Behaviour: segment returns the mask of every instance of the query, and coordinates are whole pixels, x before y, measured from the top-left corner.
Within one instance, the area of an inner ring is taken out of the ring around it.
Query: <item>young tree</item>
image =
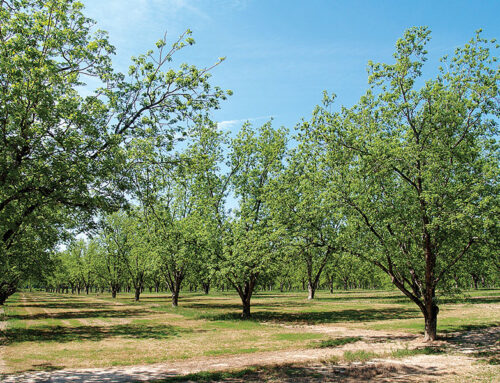
[[[274,130],[268,122],[255,133],[249,124],[245,124],[236,138],[232,140],[229,167],[234,173],[231,181],[239,204],[234,218],[226,223],[224,235],[224,250],[219,263],[220,272],[237,291],[241,299],[243,308],[242,317],[246,318],[250,317],[250,306],[251,298],[259,277],[267,273],[272,272],[272,268],[277,266],[276,262],[279,258],[280,250],[278,246],[279,232],[273,227],[268,204],[268,187],[273,176],[281,170],[283,166],[282,162],[286,148],[286,131],[282,129]]]
[[[283,246],[287,247],[292,257],[298,258],[305,267],[309,300],[314,298],[324,268],[340,250],[339,243],[343,221],[340,209],[337,212],[328,197],[328,180],[321,168],[322,164],[319,156],[315,149],[315,145],[299,136],[298,138],[299,144],[298,148],[290,153],[286,170],[273,180],[270,190],[271,197],[269,201],[273,218],[276,224],[282,226],[283,238]]]
[[[130,249],[130,245],[127,234],[120,222],[123,220],[122,213],[115,213],[109,215],[104,218],[101,231],[98,240],[101,250],[97,262],[97,274],[104,280],[111,290],[112,298],[115,298],[123,283],[126,273],[125,263],[124,261]]]
[[[32,280],[43,281],[45,277],[44,273],[53,271],[53,264],[52,255],[55,251],[58,240],[61,236],[60,233],[62,228],[58,225],[46,225],[45,222],[35,219],[25,220],[23,225],[19,227],[16,236],[11,238],[8,244],[0,241],[0,305],[3,305],[9,296],[16,292],[18,286],[21,281]],[[55,220],[65,221],[60,217],[61,211],[58,209],[54,209],[42,208],[44,216],[51,217]],[[0,218],[0,227],[7,227],[9,222],[2,222]]]
[[[105,259],[105,276],[109,281],[112,291],[113,297],[116,297],[116,292],[121,280],[129,281],[135,290],[134,299],[138,302],[145,285],[149,272],[153,269],[155,260],[154,252],[144,220],[139,211],[137,211],[125,212],[121,211],[108,216],[105,222],[104,237]]]
[[[456,266],[479,242],[489,237],[498,237],[498,199],[499,153],[496,139],[498,132],[500,71],[490,43],[479,34],[462,48],[457,48],[452,59],[445,58],[436,78],[422,83],[420,76],[426,57],[425,45],[430,40],[427,28],[411,28],[396,45],[395,64],[369,64],[371,88],[355,107],[331,114],[326,106],[316,110],[312,123],[317,128],[316,137],[325,149],[325,160],[330,172],[332,198],[342,202],[346,208],[352,232],[350,251],[369,260],[389,275],[394,285],[419,307],[425,319],[425,340],[436,340],[438,306],[438,287],[443,286]]]

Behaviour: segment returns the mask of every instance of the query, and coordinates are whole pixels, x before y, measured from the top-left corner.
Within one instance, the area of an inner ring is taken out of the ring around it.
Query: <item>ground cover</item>
[[[306,300],[303,292],[282,293],[260,292],[253,300],[253,319],[243,321],[238,318],[240,310],[239,299],[235,294],[221,293],[207,295],[192,293],[183,294],[179,308],[171,308],[167,294],[143,294],[139,303],[133,303],[133,295],[123,294],[114,300],[105,295],[79,295],[49,294],[40,292],[16,294],[5,306],[5,316],[8,320],[2,347],[3,362],[0,366],[4,373],[19,373],[35,370],[48,371],[66,369],[140,365],[202,361],[241,355],[258,365],[259,359],[271,354],[278,361],[277,355],[289,352],[291,358],[307,350],[313,355],[328,355],[329,364],[367,362],[373,359],[413,357],[426,353],[425,345],[418,344],[423,325],[420,313],[397,292],[377,291],[349,291],[333,293],[319,292],[317,299],[311,302]],[[459,336],[466,331],[487,330],[499,325],[500,290],[481,291],[450,299],[441,309],[438,328],[444,340],[456,339],[456,344],[467,345],[468,339]],[[495,350],[487,346],[483,349],[473,347],[469,355],[490,366],[496,363]],[[498,332],[493,332],[486,344],[498,342]],[[280,376],[273,368],[258,373]],[[456,352],[445,346],[443,353]],[[253,373],[257,370],[249,372],[236,371],[235,374]]]

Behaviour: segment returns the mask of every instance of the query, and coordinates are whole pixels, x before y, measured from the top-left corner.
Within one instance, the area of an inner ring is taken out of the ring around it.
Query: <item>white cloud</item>
[[[234,127],[234,126],[244,122],[248,120],[242,119],[240,120],[229,120],[218,122],[217,125],[218,128],[223,130],[228,129]]]
[[[241,125],[246,122],[251,122],[266,119],[270,119],[274,116],[263,116],[259,117],[242,119],[229,120],[221,121],[217,123],[217,127],[222,130],[228,130],[238,125]]]

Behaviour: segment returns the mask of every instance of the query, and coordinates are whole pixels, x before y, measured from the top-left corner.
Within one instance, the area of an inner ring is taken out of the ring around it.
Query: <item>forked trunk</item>
[[[241,314],[242,319],[247,319],[251,317],[250,308],[251,299],[258,275],[255,275],[249,279],[243,286],[233,283],[233,285],[237,290],[242,302],[242,316]]]

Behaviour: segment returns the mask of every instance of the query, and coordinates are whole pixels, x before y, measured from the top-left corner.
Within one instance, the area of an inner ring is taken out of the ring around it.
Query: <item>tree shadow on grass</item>
[[[424,378],[434,380],[443,374],[433,368],[425,368],[418,366],[384,364],[380,363],[365,365],[337,365],[329,363],[308,366],[288,364],[275,366],[256,366],[236,371],[202,372],[187,375],[170,377],[157,381],[162,383],[183,382],[242,382],[246,381],[259,382],[275,381],[280,382],[351,382],[370,382],[375,381],[379,382],[396,381],[406,381],[410,378],[420,379]]]
[[[116,306],[115,304],[111,303],[105,303],[83,302],[79,302],[70,301],[66,302],[50,302],[52,303],[40,302],[27,304],[11,305],[12,306],[34,308],[59,309],[104,309]]]
[[[20,328],[8,329],[6,335],[6,344],[10,344],[24,342],[54,342],[61,343],[77,341],[98,341],[109,338],[118,337],[129,339],[165,339],[180,335],[182,333],[192,332],[194,330],[168,325],[157,325],[151,326],[136,324],[124,324],[126,325],[103,326],[85,326],[73,327],[51,326],[36,328]]]
[[[387,320],[420,318],[420,311],[414,309],[402,308],[386,309],[341,310],[337,311],[303,312],[287,313],[279,312],[257,311],[252,314],[251,320],[266,322],[289,323],[298,323],[311,324],[326,323],[349,322],[361,322]],[[224,320],[236,320],[241,318],[241,313],[226,313],[222,314],[210,314],[200,315],[201,319],[215,320],[219,321]]]
[[[461,304],[459,303],[476,304],[483,304],[500,303],[500,295],[498,296],[494,296],[488,297],[484,296],[478,297],[460,297],[454,298],[456,297],[442,298],[440,299],[440,303],[446,304],[447,303],[456,303]]]
[[[202,309],[213,310],[211,309],[218,310],[229,310],[231,309],[236,310],[241,308],[241,304],[235,303],[184,303],[183,301],[182,307],[185,308],[195,309],[198,310]]]
[[[475,331],[481,332],[481,330],[492,329],[496,329],[500,327],[500,322],[494,324],[475,324],[459,325],[455,325],[450,329],[439,329],[439,332],[449,335],[449,339],[453,339],[463,337],[464,333],[471,332],[477,332]]]
[[[241,310],[242,306],[241,303],[214,303],[210,302],[192,303],[184,303],[183,301],[182,307],[184,308],[200,310],[200,309],[213,310]],[[284,307],[288,309],[291,307],[299,307],[310,306],[312,302],[302,301],[304,302],[299,302],[287,300],[284,300],[280,302],[256,302],[251,306],[255,309],[268,309],[272,310],[277,308]]]
[[[149,312],[138,308],[139,309],[115,310],[102,310],[80,311],[55,312],[51,313],[23,314],[9,314],[7,319],[22,320],[33,320],[56,319],[74,319],[97,318],[121,318],[125,317],[128,318],[132,316],[136,317],[141,316],[149,315]]]

